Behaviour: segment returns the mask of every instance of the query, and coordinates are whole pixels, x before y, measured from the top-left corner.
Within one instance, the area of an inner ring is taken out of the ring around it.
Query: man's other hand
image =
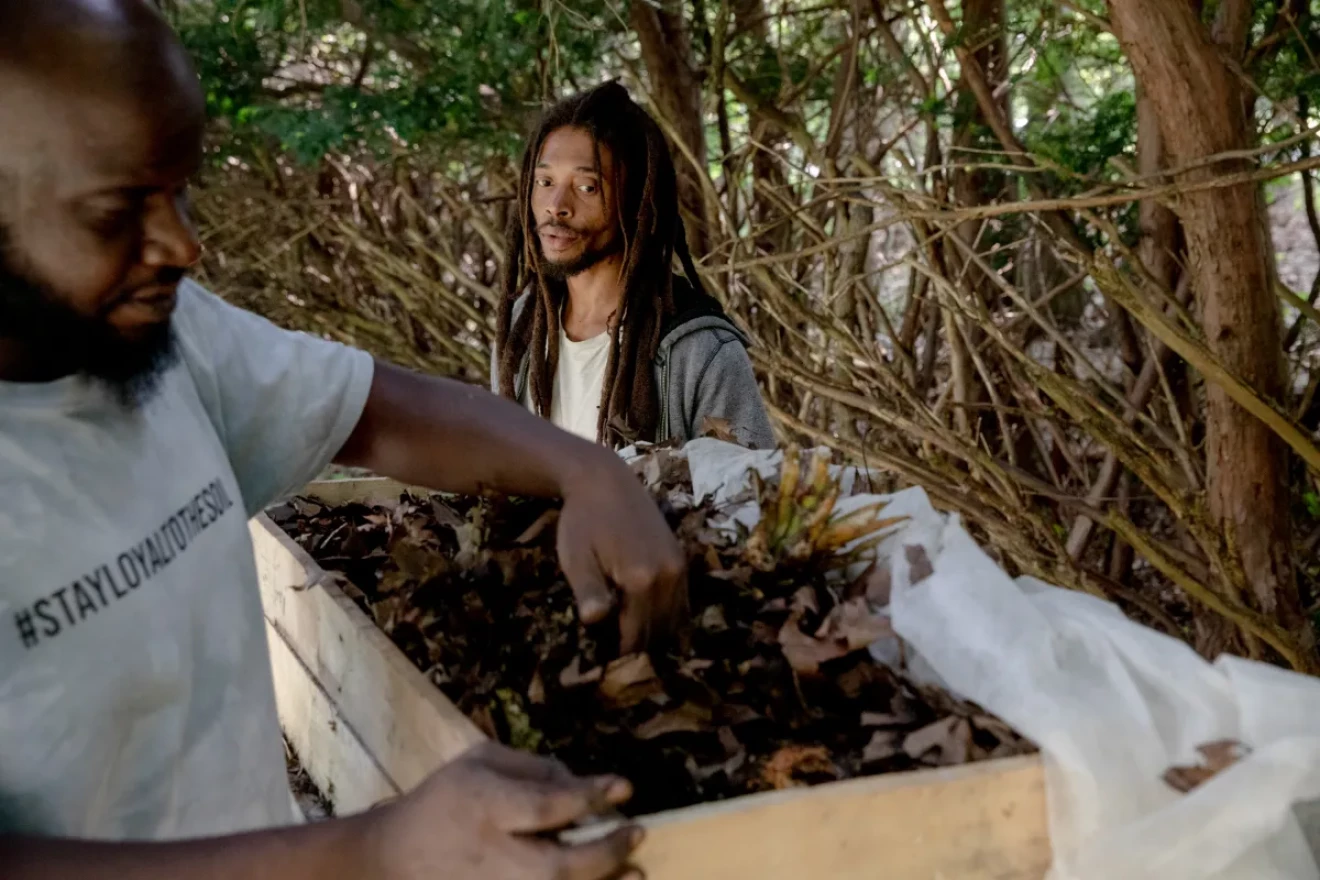
[[[618,777],[578,778],[557,762],[517,752],[495,744],[483,744],[441,769],[414,792],[362,818],[372,823],[368,842],[371,876],[391,880],[597,880],[619,876],[643,834],[635,825],[621,828],[597,841],[573,846],[558,844],[548,835],[589,817],[607,812],[631,796],[630,784]],[[624,878],[641,878],[640,873],[630,872]]]
[[[654,637],[672,632],[687,604],[686,558],[654,501],[617,455],[602,449],[597,462],[564,485],[564,508],[558,526],[558,549],[561,566],[576,596],[580,618],[588,624],[604,620],[618,602],[621,651],[626,654],[646,648]]]

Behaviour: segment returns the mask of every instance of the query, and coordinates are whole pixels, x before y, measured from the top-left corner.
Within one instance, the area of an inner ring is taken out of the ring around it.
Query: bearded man
[[[332,460],[435,489],[563,497],[558,548],[584,620],[600,620],[617,607],[625,651],[644,645],[653,624],[665,626],[684,599],[683,557],[654,504],[615,454],[572,436],[485,391],[405,372],[347,347],[283,330],[223,302],[183,276],[200,252],[187,209],[187,183],[202,161],[204,99],[184,49],[145,0],[0,0],[0,548],[0,875],[7,879],[274,878],[293,880],[563,877],[586,880],[618,875],[638,836],[630,827],[594,843],[568,847],[542,835],[627,798],[623,779],[577,779],[555,764],[494,747],[480,749],[439,772],[417,791],[367,814],[296,828],[278,725],[247,518],[317,475]]]

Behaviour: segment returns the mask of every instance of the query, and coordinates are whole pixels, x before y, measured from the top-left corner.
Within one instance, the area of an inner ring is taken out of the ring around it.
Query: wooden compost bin
[[[880,776],[747,797],[648,816],[641,820],[650,832],[635,860],[651,880],[872,880],[1040,880],[1050,862],[1043,770],[1039,758],[1033,756],[981,762],[959,767]],[[342,815],[360,811],[410,789],[440,766],[483,738],[483,734],[454,706],[292,539],[263,514],[250,523],[264,604],[280,723],[309,775]],[[329,503],[395,501],[404,487],[390,480],[371,479],[313,483],[305,494]]]

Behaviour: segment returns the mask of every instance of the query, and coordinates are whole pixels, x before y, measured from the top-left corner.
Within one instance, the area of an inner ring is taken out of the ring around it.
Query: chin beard
[[[604,260],[612,256],[619,250],[615,247],[597,250],[588,249],[572,260],[561,262],[552,261],[546,257],[538,239],[536,243],[541,272],[548,279],[558,281],[565,281],[590,269]]]
[[[164,373],[177,362],[178,352],[170,321],[165,321],[149,329],[143,337],[129,340],[101,317],[85,317],[66,305],[56,293],[17,270],[4,248],[4,233],[0,229],[0,334],[21,344],[23,348],[39,357],[50,355],[68,365],[70,370],[103,385],[115,400],[127,409],[138,409],[150,401],[159,390]]]

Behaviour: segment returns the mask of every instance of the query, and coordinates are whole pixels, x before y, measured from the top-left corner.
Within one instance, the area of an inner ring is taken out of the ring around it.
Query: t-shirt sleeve
[[[320,474],[346,442],[362,415],[371,387],[375,363],[367,353],[308,334],[284,330],[265,319],[227,303],[189,279],[181,283],[175,326],[181,353],[191,373],[203,403],[232,463],[249,516],[278,499],[293,493]]]

